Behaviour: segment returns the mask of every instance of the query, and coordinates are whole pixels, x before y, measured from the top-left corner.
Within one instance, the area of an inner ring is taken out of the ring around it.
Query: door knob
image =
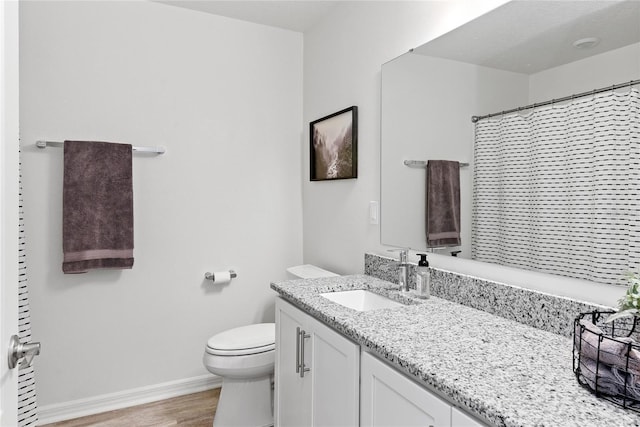
[[[25,343],[27,344],[20,343],[19,339],[17,335],[13,335],[10,340],[8,351],[8,363],[10,370],[16,367],[19,360],[23,358],[25,359],[21,364],[21,366],[30,366],[35,356],[40,354],[40,349],[41,345],[39,342],[31,343]]]

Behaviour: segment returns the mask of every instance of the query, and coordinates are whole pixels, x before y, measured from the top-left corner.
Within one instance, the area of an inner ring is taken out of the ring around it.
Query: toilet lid
[[[259,353],[275,349],[275,323],[261,323],[240,327],[228,330],[215,335],[208,340],[207,345],[207,352],[211,354],[226,355],[243,355]]]
[[[298,278],[308,279],[313,278],[331,277],[338,276],[338,274],[328,271],[314,265],[309,264],[305,264],[287,268],[287,271],[292,275]]]

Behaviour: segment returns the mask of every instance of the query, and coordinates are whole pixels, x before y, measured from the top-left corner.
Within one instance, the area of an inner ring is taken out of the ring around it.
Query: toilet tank
[[[300,265],[287,268],[287,273],[290,279],[305,279],[325,277],[330,277],[339,276],[338,274],[325,270],[314,265],[308,264]]]

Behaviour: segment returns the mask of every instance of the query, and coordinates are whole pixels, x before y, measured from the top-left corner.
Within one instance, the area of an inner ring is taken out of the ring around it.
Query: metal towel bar
[[[138,152],[149,152],[159,154],[164,154],[166,150],[161,146],[132,146],[132,150]],[[63,147],[65,142],[55,141],[38,140],[36,143],[36,147],[43,149],[47,147]]]
[[[417,168],[426,167],[427,163],[426,161],[414,160],[404,160],[404,165],[408,166],[409,167],[415,167]],[[464,163],[460,162],[460,167],[468,167],[470,163]]]

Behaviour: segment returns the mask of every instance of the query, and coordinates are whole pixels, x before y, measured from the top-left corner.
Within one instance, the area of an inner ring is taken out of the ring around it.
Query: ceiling
[[[520,73],[531,74],[634,43],[640,42],[640,0],[615,1],[611,0],[514,0],[442,36],[414,49],[414,53],[466,62]],[[272,0],[242,0],[228,1],[206,0],[153,0],[161,3],[227,17],[304,33],[324,18],[341,1],[293,0],[286,1]],[[573,41],[589,37],[598,37],[601,42],[591,49],[577,49],[572,46]]]
[[[339,1],[318,1],[312,0],[278,1],[273,0],[251,1],[240,0],[232,1],[200,0],[155,0],[157,2],[198,11],[280,28],[304,33],[318,22],[336,5]]]
[[[570,0],[555,1],[523,0],[508,3],[442,36],[414,49],[414,53],[443,58],[526,74],[531,74],[621,47],[640,42],[640,0],[619,1],[605,0],[594,1]],[[601,41],[591,49],[575,49],[573,41],[595,36]]]

